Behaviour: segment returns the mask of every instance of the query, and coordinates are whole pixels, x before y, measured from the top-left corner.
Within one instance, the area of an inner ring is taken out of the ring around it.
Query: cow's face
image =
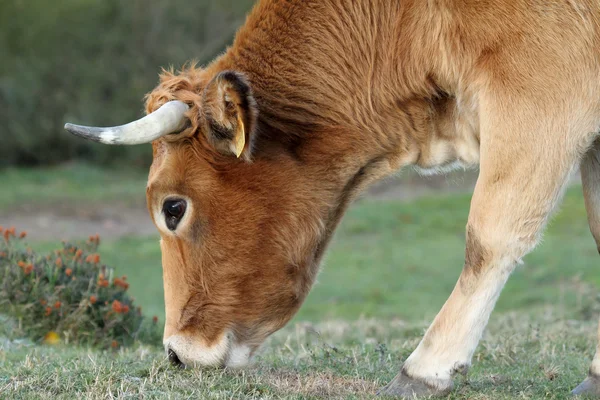
[[[374,171],[389,169],[389,162],[381,157],[358,157],[369,147],[363,134],[351,137],[346,129],[342,138],[307,122],[294,121],[293,101],[285,98],[273,107],[273,94],[261,92],[264,110],[257,106],[250,85],[241,74],[229,71],[213,72],[192,68],[177,75],[168,72],[162,73],[160,85],[148,95],[146,106],[148,116],[120,127],[102,128],[67,124],[64,128],[77,135],[107,144],[132,144],[152,142],[153,156],[147,187],[147,205],[153,220],[160,233],[166,310],[164,345],[172,361],[190,366],[243,366],[267,336],[283,326],[297,311],[313,283],[319,262],[329,238],[349,201],[362,185],[375,177]]]
[[[228,72],[205,80],[197,70],[189,83],[183,76],[165,75],[161,84],[148,98],[147,109],[151,112],[167,100],[178,99],[193,105],[188,114],[191,124],[185,132],[153,141],[153,159],[147,187],[147,205],[154,222],[160,233],[166,310],[164,345],[172,361],[191,366],[243,366],[268,335],[282,327],[298,309],[312,283],[324,237],[323,215],[327,208],[318,206],[321,196],[313,178],[292,156],[262,148],[261,157],[251,155],[256,129],[257,112],[250,89],[242,76]]]

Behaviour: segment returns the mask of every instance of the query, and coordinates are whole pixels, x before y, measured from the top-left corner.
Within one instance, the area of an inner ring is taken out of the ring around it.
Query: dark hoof
[[[576,395],[591,395],[596,397],[600,397],[600,377],[590,375],[570,393]]]
[[[439,380],[435,382],[430,383],[409,377],[402,369],[401,372],[387,385],[378,392],[378,395],[393,396],[399,397],[405,399],[426,398],[432,396],[442,396],[448,394],[452,389],[453,385],[452,381],[447,381],[449,382]]]

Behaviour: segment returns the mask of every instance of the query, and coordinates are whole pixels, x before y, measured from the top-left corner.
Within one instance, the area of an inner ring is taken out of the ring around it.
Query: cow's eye
[[[176,229],[178,224],[184,215],[187,207],[186,201],[182,199],[168,199],[163,204],[163,212],[165,216],[165,221],[168,228],[172,231]]]

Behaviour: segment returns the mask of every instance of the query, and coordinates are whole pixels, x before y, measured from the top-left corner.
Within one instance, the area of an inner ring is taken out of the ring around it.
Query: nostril
[[[172,365],[181,368],[185,368],[185,364],[182,362],[181,361],[177,355],[173,350],[169,348],[168,351],[168,358]]]

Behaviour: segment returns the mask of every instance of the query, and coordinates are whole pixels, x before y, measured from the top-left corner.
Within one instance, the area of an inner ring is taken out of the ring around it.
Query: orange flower
[[[5,252],[0,252],[0,257],[7,257],[7,253]]]
[[[122,309],[122,313],[124,314],[128,313],[130,309],[128,305],[123,305]]]
[[[10,236],[10,233],[7,229],[3,234],[5,241],[8,241]]]
[[[116,286],[122,287],[123,289],[127,290],[129,286],[129,284],[123,280],[119,278],[114,278],[113,281],[113,285]]]
[[[63,262],[62,264],[62,260],[60,257],[56,259],[55,262],[56,266],[60,268],[61,266],[62,268]]]
[[[92,304],[95,304],[97,301],[97,297],[95,295],[91,295],[89,301],[90,299],[90,303]]]
[[[25,276],[26,275],[28,275],[33,271],[33,267],[34,268],[32,264],[28,264],[24,269]]]
[[[109,286],[109,281],[105,279],[99,279],[97,284],[99,285],[97,286],[103,287],[105,288]]]
[[[117,313],[121,313],[123,309],[122,303],[117,300],[114,300],[112,304],[112,310]]]
[[[100,256],[97,254],[91,254],[86,257],[85,262],[90,263],[96,264],[99,263],[100,259]]]
[[[60,301],[56,301],[54,304],[54,308],[58,309],[59,308],[61,307],[61,303]]]
[[[125,275],[124,275],[120,278],[124,281],[128,280],[127,279],[127,276]]]
[[[45,312],[45,316],[49,316],[52,312],[52,308],[48,306],[47,308],[46,306]]]
[[[154,324],[155,322],[155,325],[158,321],[158,317],[157,316],[153,316],[152,320]]]
[[[22,231],[19,236],[20,239],[22,239],[26,237],[27,236],[27,232],[26,231]]]
[[[97,233],[96,235],[89,236],[89,241],[90,243],[94,243],[98,245],[100,241],[100,237]]]
[[[19,267],[24,268],[26,265],[27,264],[23,261],[19,261],[17,264]]]
[[[12,226],[6,231],[8,231],[10,235],[14,237],[15,235],[16,237],[16,228],[13,226]]]
[[[43,299],[41,299],[40,302],[41,305],[44,306],[47,304],[47,300]]]
[[[67,276],[71,276],[72,274],[72,270],[71,268],[67,268],[65,271],[65,273]]]
[[[1,234],[4,230],[3,226],[0,225],[0,232]]]
[[[116,349],[118,346],[118,342],[115,340],[114,339],[111,343],[111,347],[114,349]]]
[[[75,258],[78,259],[82,256],[83,251],[80,249],[78,249],[75,254]]]

